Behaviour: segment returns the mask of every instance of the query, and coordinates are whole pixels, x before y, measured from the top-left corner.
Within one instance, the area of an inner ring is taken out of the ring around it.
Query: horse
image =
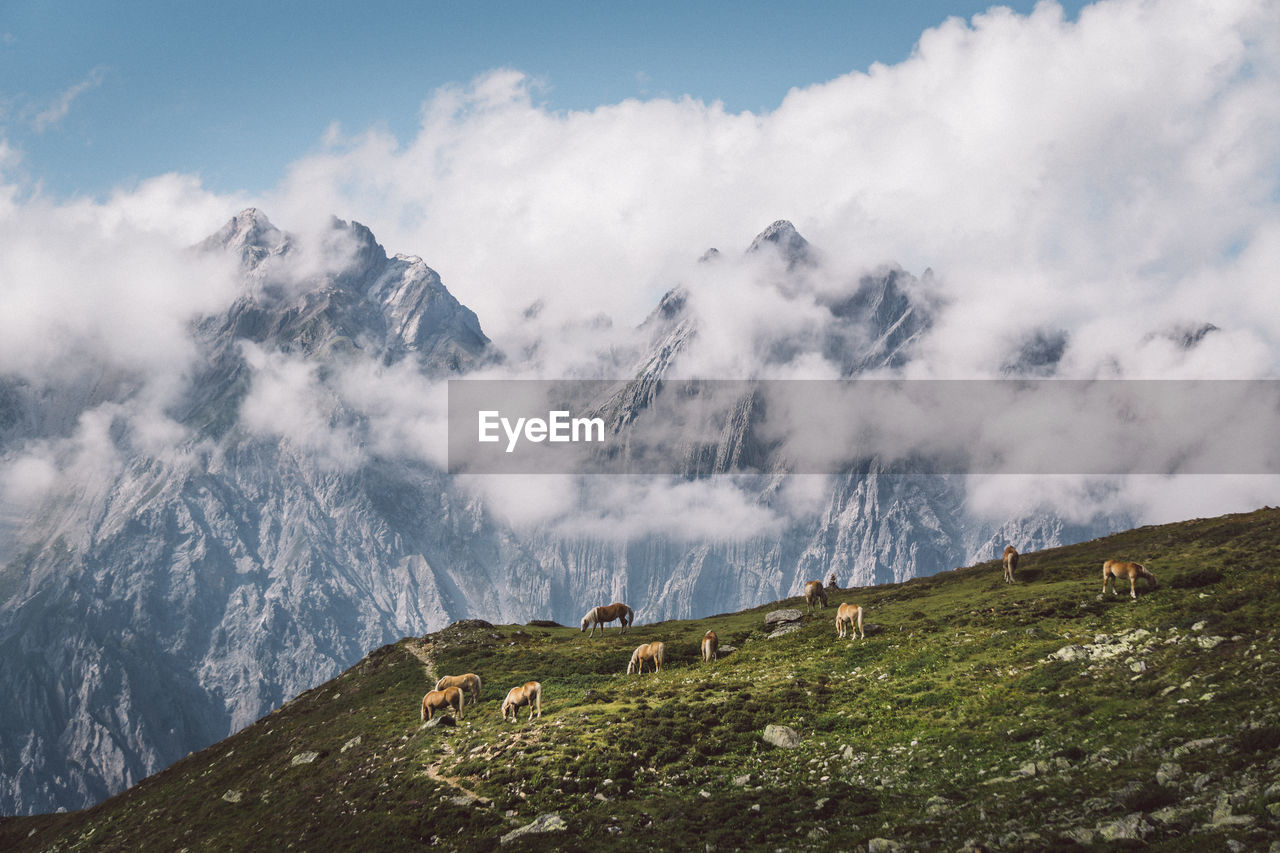
[[[427,693],[423,698],[421,706],[421,717],[423,724],[431,719],[435,710],[443,710],[451,707],[455,708],[460,717],[464,704],[464,698],[462,692],[456,687],[449,686],[442,690],[433,690]]]
[[[704,662],[709,662],[718,659],[718,637],[713,630],[708,630],[704,636],[701,644],[702,658]]]
[[[861,631],[861,639],[865,639],[865,630],[863,626],[863,608],[859,605],[848,603],[841,603],[838,608],[835,623],[838,638],[845,638],[851,629],[855,639]]]
[[[511,718],[513,722],[518,722],[518,708],[527,705],[529,709],[528,723],[532,720],[535,714],[540,718],[541,714],[541,703],[542,685],[536,681],[530,681],[521,686],[511,688],[503,702],[501,708],[502,715],[505,723],[507,716],[507,711],[511,710]]]
[[[665,649],[664,643],[657,641],[641,645],[635,649],[628,665],[627,674],[632,674],[633,672],[642,673],[645,661],[652,661],[655,672],[660,671],[662,667]]]
[[[1127,578],[1131,585],[1131,598],[1136,599],[1136,579],[1140,577],[1145,578],[1149,583],[1150,589],[1157,589],[1158,585],[1155,576],[1142,565],[1134,562],[1111,560],[1106,560],[1103,566],[1103,593],[1105,594],[1109,580],[1111,582],[1113,596],[1118,594],[1116,589],[1117,581],[1122,578]]]
[[[805,584],[805,598],[808,605],[809,612],[813,611],[816,602],[820,601],[823,608],[827,607],[828,601],[828,597],[819,580],[810,581]]]
[[[439,691],[449,687],[456,687],[470,694],[472,704],[478,703],[482,687],[482,682],[479,676],[473,673],[467,673],[459,676],[445,676],[439,679],[435,686],[435,690]]]
[[[616,620],[620,621],[620,633],[625,633],[628,626],[633,624],[634,615],[632,607],[620,602],[616,602],[610,605],[593,607],[585,614],[581,621],[580,632],[585,631],[590,627],[589,637],[594,635],[595,628],[599,626],[603,637],[604,627],[606,623]]]
[[[1010,583],[1014,582],[1014,573],[1017,568],[1020,554],[1012,545],[1007,545],[1003,553],[1004,581]]]

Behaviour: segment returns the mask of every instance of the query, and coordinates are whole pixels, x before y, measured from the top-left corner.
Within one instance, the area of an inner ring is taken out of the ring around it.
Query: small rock
[[[740,787],[746,786],[751,780],[750,774],[743,774],[745,775],[735,776],[732,781],[734,785]]]
[[[902,850],[902,846],[897,842],[892,840],[881,838],[873,838],[868,841],[867,846],[868,853],[895,853]]]
[[[243,795],[241,791],[237,790],[228,790],[223,794],[222,799],[229,803],[238,803],[242,801]]]
[[[1096,827],[1098,834],[1104,841],[1127,840],[1142,840],[1154,828],[1145,819],[1141,813],[1132,813],[1114,822]]]
[[[1156,782],[1162,786],[1167,786],[1181,777],[1182,773],[1181,767],[1177,763],[1169,762],[1165,762],[1160,765],[1156,772],[1155,776]]]
[[[431,717],[433,718],[425,723],[425,728],[433,728],[441,726],[452,727],[457,725],[456,719],[446,713]]]
[[[343,753],[361,744],[362,740],[362,736],[358,735],[345,742],[340,751]]]
[[[1203,649],[1212,649],[1226,640],[1225,638],[1218,636],[1200,636],[1195,638],[1195,642]]]
[[[768,743],[781,748],[792,749],[797,748],[801,741],[800,735],[793,729],[787,726],[772,724],[768,724],[765,729],[762,737]]]
[[[1147,664],[1143,661],[1136,661],[1129,664],[1130,671],[1137,673],[1145,673],[1147,670]]]
[[[314,751],[307,751],[295,755],[291,760],[291,766],[296,766],[313,763],[319,757],[319,753]]]
[[[803,626],[797,623],[787,623],[776,629],[766,636],[769,639],[778,638],[789,634],[797,632],[802,630]]]
[[[505,845],[531,834],[563,831],[568,828],[566,822],[556,813],[548,813],[537,816],[534,821],[527,825],[511,831],[501,837],[500,843]]]
[[[1173,750],[1172,757],[1176,759],[1184,756],[1217,743],[1217,739],[1213,738],[1199,738],[1184,743]]]
[[[1071,662],[1088,659],[1089,655],[1085,648],[1079,645],[1068,645],[1050,654],[1049,658],[1067,662]]]
[[[803,617],[802,611],[795,609],[778,609],[767,614],[764,618],[764,622],[766,626],[772,626],[785,623],[800,621]]]

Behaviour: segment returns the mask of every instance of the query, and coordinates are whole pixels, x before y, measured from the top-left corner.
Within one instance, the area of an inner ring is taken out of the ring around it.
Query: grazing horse
[[[805,584],[805,596],[809,611],[812,612],[816,602],[820,601],[823,608],[827,607],[828,601],[828,597],[819,580],[810,581]]]
[[[535,706],[537,717],[541,717],[541,703],[542,685],[536,681],[530,681],[521,686],[512,688],[508,693],[501,706],[504,723],[507,718],[507,711],[511,710],[511,718],[513,722],[518,722],[518,708],[527,705],[529,709],[528,721],[531,722],[535,714]]]
[[[1157,589],[1158,585],[1155,576],[1142,565],[1134,562],[1111,560],[1107,560],[1103,567],[1103,593],[1105,594],[1109,580],[1111,582],[1113,596],[1118,594],[1116,588],[1119,579],[1126,578],[1131,582],[1131,598],[1136,599],[1136,579],[1140,577],[1145,578],[1149,583],[1150,589]]]
[[[594,635],[595,628],[599,626],[603,637],[604,627],[606,623],[616,620],[620,621],[620,633],[625,633],[627,627],[633,623],[633,609],[620,601],[609,605],[594,607],[585,614],[581,621],[580,631],[585,631],[590,627],[589,637]]]
[[[451,707],[455,708],[460,717],[464,704],[464,698],[462,692],[456,687],[447,687],[442,690],[432,690],[424,696],[421,706],[421,718],[424,723],[431,719],[435,710],[443,710]]]
[[[435,686],[435,690],[439,691],[449,687],[457,687],[470,695],[470,700],[473,705],[478,702],[482,686],[482,682],[479,676],[473,673],[468,673],[458,676],[445,676],[439,679]]]
[[[718,659],[718,637],[714,631],[708,630],[704,636],[701,644],[702,658],[704,662],[709,662]]]
[[[851,629],[854,636],[857,639],[860,631],[861,639],[865,639],[865,630],[863,626],[863,610],[861,606],[849,603],[841,603],[838,608],[836,618],[836,629],[838,637],[845,638]]]
[[[652,661],[655,671],[660,671],[662,667],[665,649],[664,643],[657,641],[641,645],[635,649],[628,665],[627,674],[642,673],[645,661]]]
[[[1003,553],[1004,581],[1010,583],[1014,582],[1014,573],[1017,568],[1020,554],[1012,545],[1007,545]]]

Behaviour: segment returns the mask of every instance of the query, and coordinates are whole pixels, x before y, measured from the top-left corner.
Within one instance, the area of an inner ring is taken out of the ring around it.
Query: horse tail
[[[662,667],[665,649],[665,643],[659,642],[657,646],[657,651],[656,658],[658,671]]]
[[[863,608],[858,605],[856,615],[857,623],[857,627],[864,639],[865,637],[865,631],[863,628]]]
[[[424,695],[421,705],[421,721],[425,723],[427,719],[427,697],[428,696]]]

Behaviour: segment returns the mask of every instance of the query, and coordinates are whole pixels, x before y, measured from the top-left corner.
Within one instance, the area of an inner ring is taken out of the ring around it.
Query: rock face
[[[0,687],[11,700],[0,720],[0,815],[86,807],[262,716],[288,698],[336,674],[375,647],[470,617],[523,624],[532,614],[572,626],[591,601],[628,600],[642,622],[735,610],[799,594],[805,581],[836,573],[843,587],[898,581],[994,557],[1007,541],[1024,551],[1095,536],[1108,528],[1070,528],[1043,514],[994,526],[965,519],[963,482],[950,477],[893,477],[873,458],[838,473],[815,511],[791,518],[782,529],[745,540],[697,542],[662,534],[619,540],[567,534],[559,528],[512,529],[496,519],[484,502],[445,474],[438,452],[412,432],[390,430],[386,410],[419,404],[438,380],[503,360],[476,320],[420,258],[387,254],[364,225],[337,221],[309,247],[247,209],[197,249],[230,253],[239,266],[242,290],[226,309],[191,322],[192,366],[161,415],[148,418],[146,384],[134,374],[97,365],[47,386],[0,374],[0,464],[51,451],[58,465],[84,462],[76,452],[91,434],[97,465],[20,513],[0,507]],[[909,273],[888,266],[853,281],[842,296],[814,295],[826,325],[767,342],[779,360],[813,345],[846,374],[905,365],[932,322],[932,308]],[[714,317],[677,287],[637,331],[642,339],[613,403],[619,419],[637,417],[663,390],[664,379]],[[788,275],[804,276],[821,258],[789,223],[779,222],[756,239],[755,252],[778,251]],[[746,417],[707,451],[711,460],[760,451]],[[783,505],[784,471],[749,479],[741,488],[763,507]],[[1038,370],[1046,347],[1029,349]],[[167,437],[157,451],[156,423]]]

